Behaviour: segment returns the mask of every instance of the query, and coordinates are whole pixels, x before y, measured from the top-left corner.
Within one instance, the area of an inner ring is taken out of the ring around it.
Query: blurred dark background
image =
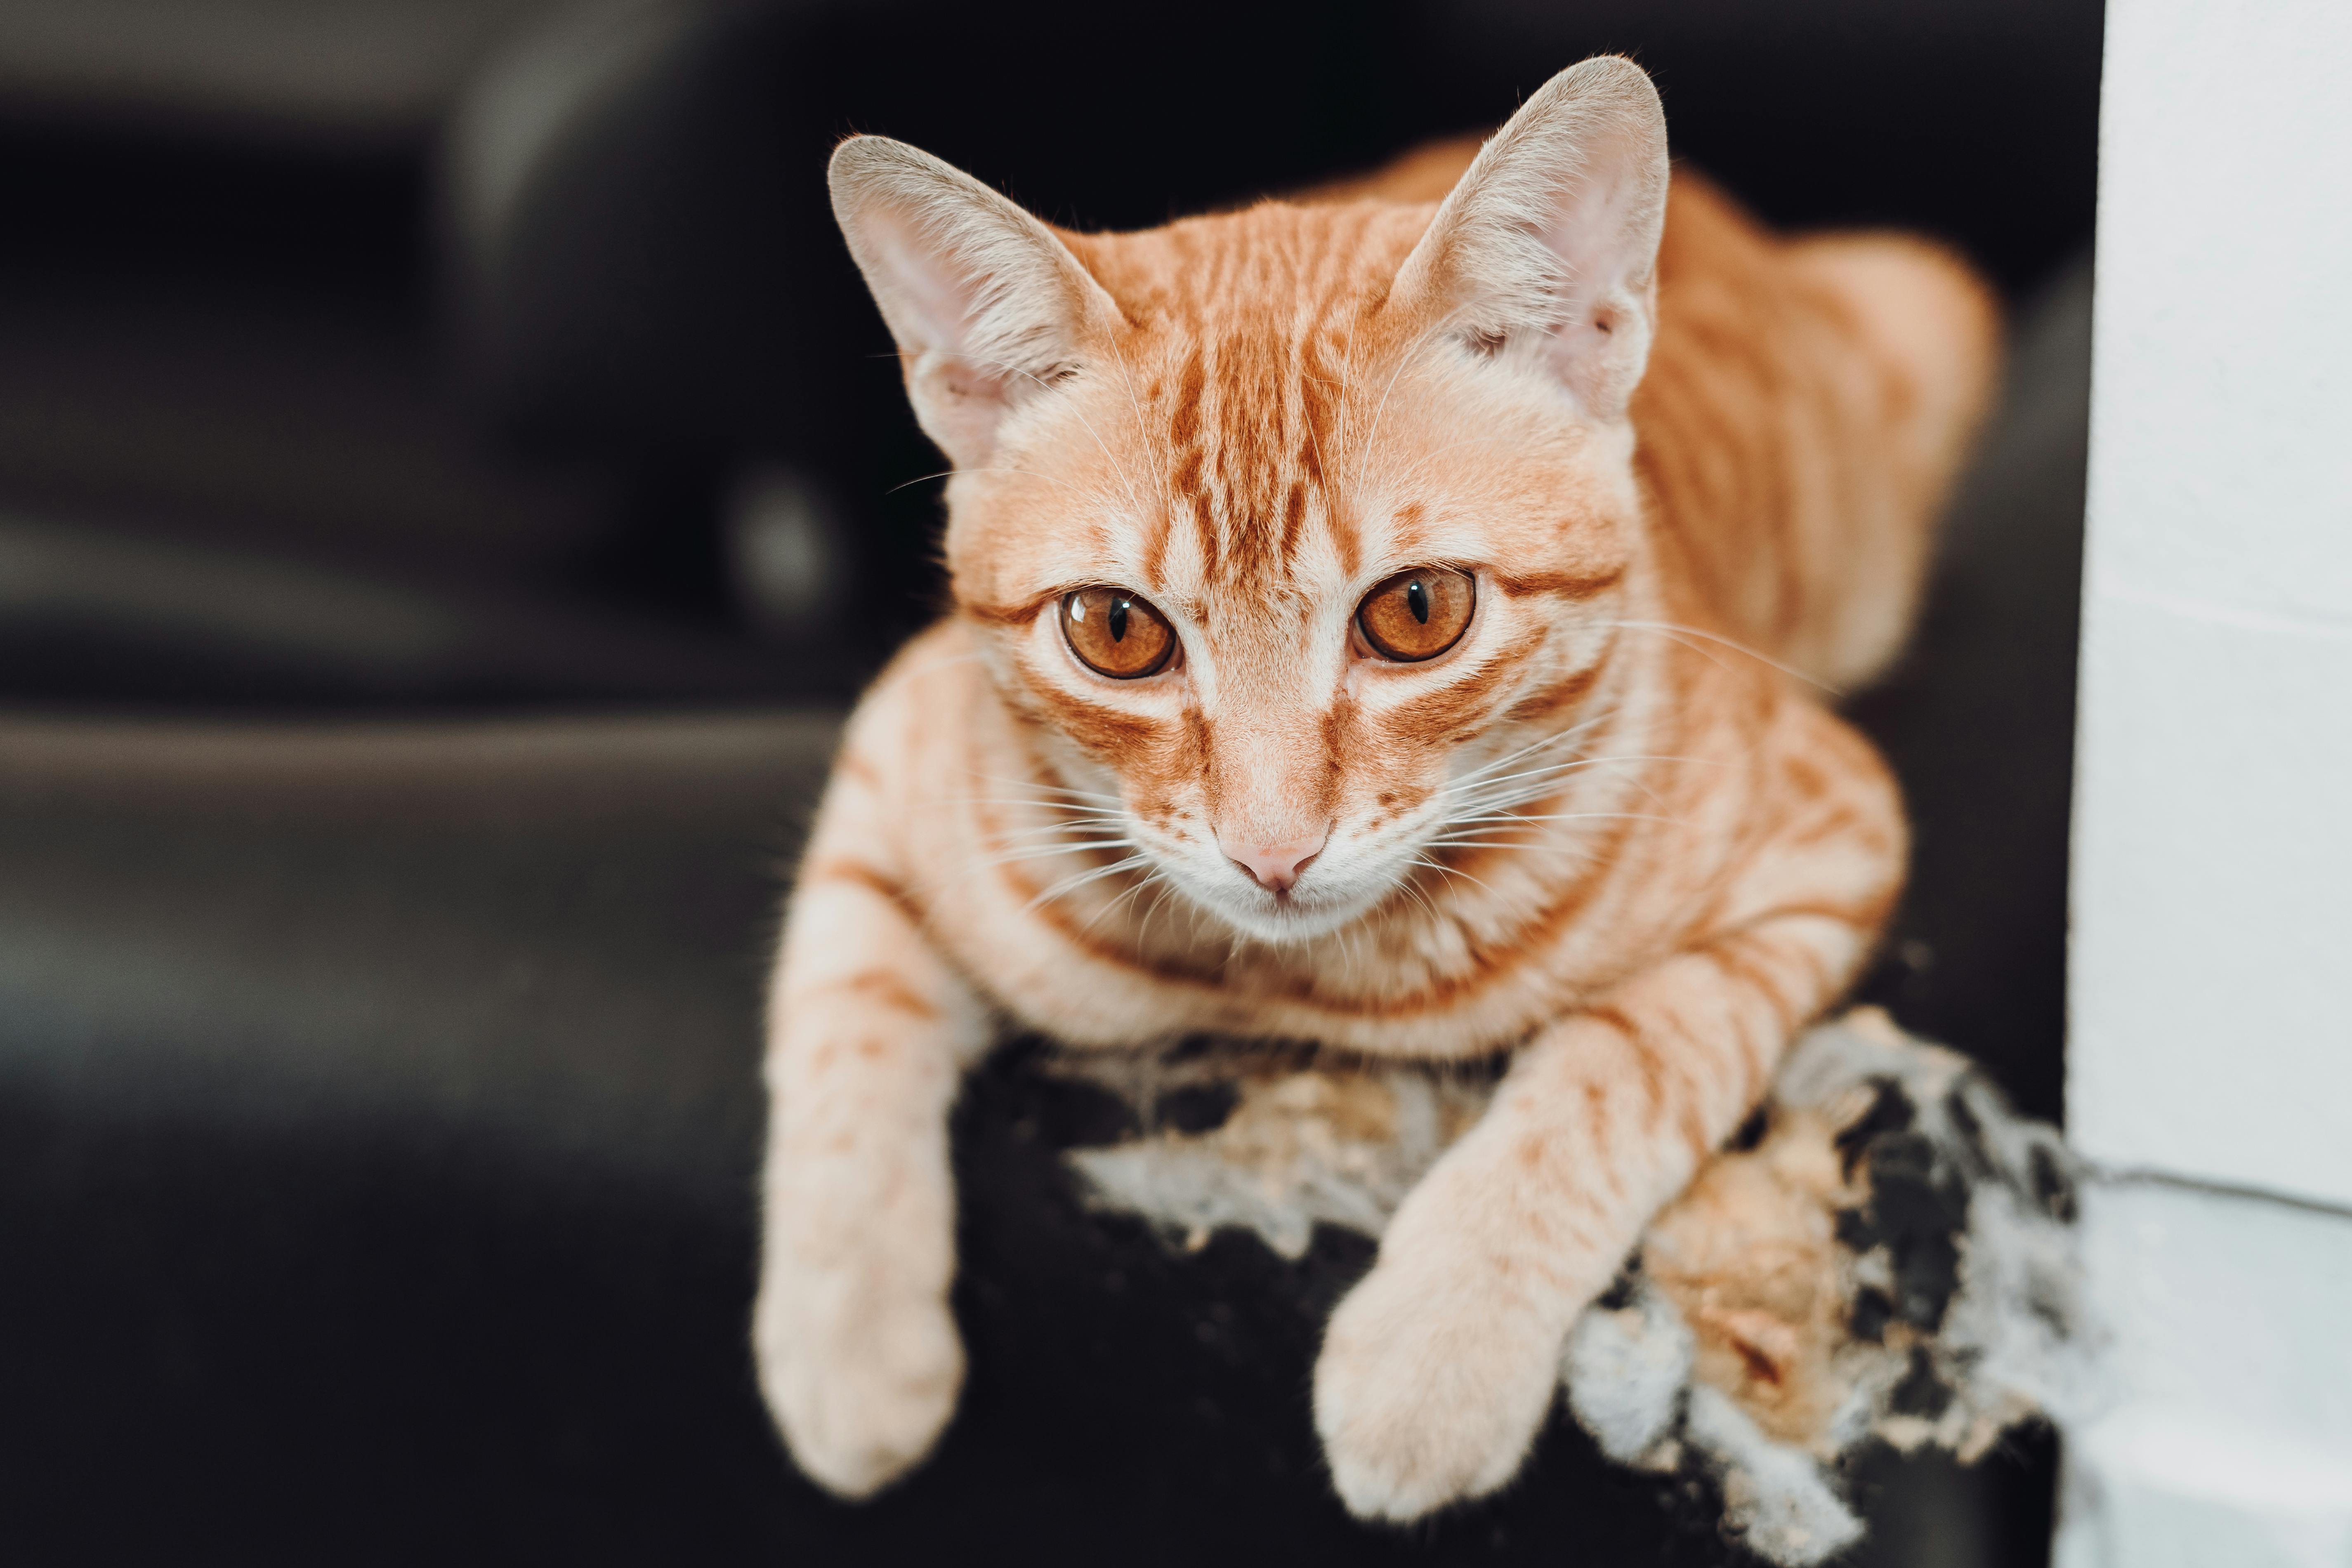
[[[904,415],[887,342],[827,220],[821,170],[833,142],[855,128],[915,140],[1069,225],[1127,226],[1365,166],[1430,135],[1495,123],[1558,66],[1603,47],[1632,51],[1660,80],[1677,150],[1783,224],[1903,223],[1952,238],[2020,295],[2086,242],[2093,198],[2099,9],[2031,0],[1738,0],[1201,5],[1115,14],[1073,5],[554,3],[534,0],[14,0],[0,17],[0,691],[21,700],[326,708],[842,695],[928,610],[937,485],[908,482],[940,466]]]
[[[852,1515],[793,1481],[762,1428],[744,1371],[761,946],[838,705],[936,603],[937,458],[906,416],[887,342],[830,225],[821,171],[842,133],[876,130],[922,143],[1066,225],[1127,226],[1365,167],[1430,135],[1493,124],[1554,70],[1598,50],[1629,51],[1658,79],[1677,151],[1781,225],[1902,224],[1951,239],[1998,279],[2018,323],[2010,398],[1954,515],[1918,650],[1853,710],[1903,771],[1919,824],[1916,889],[1867,994],[1985,1059],[2030,1110],[2059,1111],[2065,837],[2102,10],[2095,0],[1599,0],[974,6],[926,0],[6,0],[0,4],[0,1552],[25,1563],[490,1557],[924,1562],[974,1536],[1043,1563],[1106,1548],[1147,1562],[1350,1552],[1427,1561],[1724,1561],[1722,1542],[1561,1435],[1505,1503],[1412,1539],[1360,1536],[1322,1496],[1299,1394],[1316,1309],[1362,1260],[1328,1246],[1300,1272],[1235,1256],[1178,1268],[1148,1239],[1079,1215],[1052,1177],[1052,1143],[1085,1120],[990,1079],[963,1134],[975,1390],[942,1461],[897,1500]],[[1879,1563],[2009,1565],[2042,1560],[2051,1446],[2030,1436],[1976,1472],[1875,1464]]]

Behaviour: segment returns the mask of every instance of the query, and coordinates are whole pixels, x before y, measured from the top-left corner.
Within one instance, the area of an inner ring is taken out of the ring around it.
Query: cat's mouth
[[[1248,938],[1277,945],[1293,944],[1330,933],[1363,917],[1381,901],[1387,890],[1330,868],[1302,866],[1297,879],[1279,889],[1270,889],[1245,877],[1220,879],[1211,898],[1203,900],[1224,921]]]
[[[1279,945],[1304,942],[1339,929],[1361,916],[1366,906],[1359,900],[1322,900],[1296,889],[1280,894],[1262,893],[1251,902],[1256,907],[1237,910],[1229,906],[1218,911],[1231,923],[1254,939]]]

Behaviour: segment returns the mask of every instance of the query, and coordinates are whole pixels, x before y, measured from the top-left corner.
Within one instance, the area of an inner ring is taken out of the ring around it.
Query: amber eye
[[[1378,585],[1364,599],[1356,616],[1363,637],[1375,651],[1391,660],[1415,662],[1435,658],[1457,643],[1469,624],[1475,605],[1475,587],[1471,576],[1450,568],[1432,567],[1402,572]]]
[[[1062,599],[1062,626],[1070,648],[1089,668],[1112,679],[1129,679],[1152,675],[1164,667],[1177,646],[1174,632],[1163,616],[1145,600],[1122,589],[1097,587],[1069,592]]]

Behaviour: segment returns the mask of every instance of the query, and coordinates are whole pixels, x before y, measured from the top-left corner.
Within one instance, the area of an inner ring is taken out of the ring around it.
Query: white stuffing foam
[[[1702,1383],[1691,1388],[1683,1427],[1689,1444],[1719,1468],[1727,1525],[1742,1536],[1751,1550],[1778,1564],[1817,1564],[1861,1538],[1863,1524],[1826,1479],[1820,1466],[1805,1452],[1770,1440],[1727,1394]]]
[[[1781,1568],[1811,1568],[1857,1540],[1863,1527],[1839,1492],[1837,1461],[1874,1435],[1906,1450],[1929,1443],[1973,1460],[2018,1421],[2084,1407],[2090,1334],[2082,1321],[2070,1205],[2074,1164],[2053,1131],[2017,1117],[1960,1055],[1901,1035],[1883,1016],[1865,1010],[1811,1030],[1789,1055],[1768,1102],[1769,1138],[1812,1139],[1818,1170],[1832,1133],[1846,1173],[1837,1199],[1868,1219],[1878,1196],[1876,1153],[1890,1149],[1966,1212],[1944,1235],[1957,1246],[1957,1285],[1932,1331],[1901,1320],[1864,1330],[1857,1305],[1865,1295],[1900,1299],[1900,1236],[1841,1237],[1826,1288],[1843,1292],[1838,1342],[1804,1373],[1824,1380],[1813,1424],[1791,1434],[1788,1411],[1742,1402],[1755,1392],[1713,1383],[1692,1321],[1632,1259],[1629,1286],[1586,1312],[1562,1349],[1561,1375],[1570,1412],[1611,1460],[1654,1470],[1698,1466],[1718,1480],[1727,1527]],[[1053,1070],[1098,1082],[1128,1098],[1149,1131],[1169,1089],[1213,1083],[1231,1086],[1236,1103],[1221,1126],[1197,1134],[1152,1130],[1123,1144],[1067,1153],[1097,1205],[1142,1216],[1195,1246],[1218,1227],[1249,1230],[1283,1258],[1303,1257],[1319,1223],[1377,1237],[1403,1195],[1481,1110],[1491,1085],[1409,1066],[1328,1068],[1239,1046],[1167,1059],[1066,1058]],[[1690,1206],[1719,1237],[1738,1217]],[[1901,1107],[1885,1133],[1866,1121],[1891,1102]]]
[[[1643,1288],[1630,1306],[1613,1309],[1597,1306],[1586,1312],[1570,1333],[1562,1358],[1562,1376],[1572,1414],[1608,1458],[1622,1463],[1649,1467],[1671,1439],[1692,1374],[1696,1349],[1689,1329],[1673,1305],[1656,1292]]]

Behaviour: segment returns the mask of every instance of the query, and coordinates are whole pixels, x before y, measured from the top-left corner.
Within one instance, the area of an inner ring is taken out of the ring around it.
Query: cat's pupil
[[[1109,634],[1114,642],[1123,641],[1128,626],[1129,612],[1129,602],[1124,596],[1112,598],[1106,621]]]
[[[1422,581],[1415,579],[1406,587],[1406,600],[1408,607],[1417,622],[1424,626],[1428,623],[1431,612],[1431,597],[1427,588]]]

